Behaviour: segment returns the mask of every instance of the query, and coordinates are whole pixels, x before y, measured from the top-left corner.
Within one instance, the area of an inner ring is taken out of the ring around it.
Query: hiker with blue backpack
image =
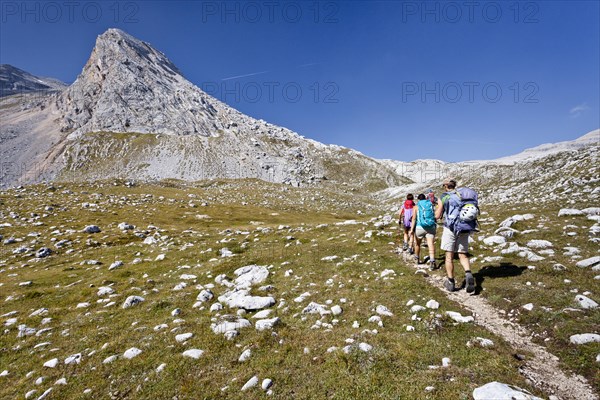
[[[419,194],[417,198],[418,201],[414,210],[412,220],[412,230],[413,234],[416,239],[415,249],[415,253],[414,257],[417,264],[420,264],[420,255],[421,243],[424,238],[426,238],[429,251],[429,258],[427,262],[430,270],[436,269],[435,258],[435,252],[434,241],[437,227],[434,210],[432,203],[424,194]]]
[[[466,187],[456,189],[456,180],[448,179],[443,184],[445,191],[442,195],[435,214],[436,219],[441,219],[443,215],[445,217],[442,237],[441,242],[441,248],[445,253],[445,265],[447,276],[444,285],[447,290],[452,292],[456,290],[456,285],[454,275],[454,264],[453,262],[454,254],[457,253],[460,262],[465,271],[466,293],[473,293],[475,290],[475,280],[470,269],[470,265],[468,254],[469,237],[471,232],[477,231],[477,217],[479,213],[477,194],[474,190]]]
[[[412,243],[412,234],[411,229],[412,223],[413,209],[415,205],[414,200],[413,194],[408,194],[406,199],[403,204],[399,212],[399,223],[401,227],[403,227],[404,232],[403,233],[403,251],[409,250],[409,243]],[[411,255],[414,249],[411,245],[410,250]]]

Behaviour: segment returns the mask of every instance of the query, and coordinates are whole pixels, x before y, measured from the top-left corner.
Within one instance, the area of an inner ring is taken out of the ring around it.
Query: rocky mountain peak
[[[161,52],[155,49],[148,43],[141,41],[119,29],[111,28],[97,38],[96,43],[88,63],[91,63],[90,67],[95,67],[96,71],[89,71],[104,75],[108,75],[113,70],[123,66],[128,70],[136,75],[143,74],[150,74],[171,78],[181,74],[175,65]]]
[[[175,66],[165,55],[148,44],[118,29],[110,29],[98,37],[90,57],[77,79],[58,100],[57,105],[62,112],[62,131],[72,132],[75,137],[87,132],[107,131],[112,132],[131,132],[182,135],[196,134],[204,136],[215,136],[222,127],[217,117],[218,113],[214,105],[217,101],[186,80]]]

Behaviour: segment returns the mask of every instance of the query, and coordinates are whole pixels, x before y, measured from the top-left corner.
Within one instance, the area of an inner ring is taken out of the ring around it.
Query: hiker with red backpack
[[[431,189],[428,189],[427,199],[431,202],[434,208],[437,206],[438,200],[433,191],[433,189],[429,188]]]
[[[441,248],[445,253],[445,265],[447,276],[444,285],[447,290],[452,292],[456,290],[456,286],[454,276],[454,266],[453,262],[454,254],[457,253],[460,262],[465,272],[466,293],[473,293],[475,290],[475,280],[470,269],[470,265],[468,254],[469,237],[471,232],[477,231],[477,217],[479,213],[477,194],[474,190],[466,187],[456,189],[456,181],[448,178],[443,184],[446,191],[442,195],[435,214],[436,219],[440,219],[445,216],[443,231],[441,242]]]
[[[406,199],[403,204],[399,212],[399,222],[400,226],[404,228],[403,237],[403,251],[409,250],[409,245],[412,241],[412,234],[411,230],[413,211],[414,206],[415,208],[414,198],[413,194],[408,194]],[[412,255],[413,249],[411,244],[410,251]]]
[[[435,258],[435,248],[434,241],[437,227],[434,210],[432,203],[424,194],[419,194],[417,198],[418,201],[414,210],[412,220],[412,228],[411,230],[416,239],[415,252],[414,258],[418,265],[420,262],[420,253],[421,243],[424,238],[426,238],[429,251],[429,258],[427,262],[430,270],[436,269]]]

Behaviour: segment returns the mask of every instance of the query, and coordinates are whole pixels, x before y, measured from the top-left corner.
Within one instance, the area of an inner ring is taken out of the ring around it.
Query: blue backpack
[[[456,189],[456,192],[450,193],[451,197],[450,201],[454,200],[456,206],[446,217],[446,224],[455,234],[466,233],[478,230],[478,226],[477,217],[479,213],[478,202],[478,195],[473,189],[466,187]]]
[[[417,218],[417,224],[425,229],[428,229],[436,227],[435,215],[431,201],[426,199],[427,200],[420,200],[417,204],[418,209]]]

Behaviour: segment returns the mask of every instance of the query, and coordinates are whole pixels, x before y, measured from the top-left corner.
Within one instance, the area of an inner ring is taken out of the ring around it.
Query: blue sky
[[[89,57],[97,35],[114,26],[150,43],[167,55],[190,81],[246,114],[290,128],[307,138],[354,148],[370,156],[408,161],[419,158],[434,158],[448,161],[499,158],[542,143],[574,139],[600,126],[600,1],[480,1],[476,2],[404,1],[127,1],[29,2],[0,0],[0,63],[8,63],[37,75],[55,77],[67,82],[74,81]]]

